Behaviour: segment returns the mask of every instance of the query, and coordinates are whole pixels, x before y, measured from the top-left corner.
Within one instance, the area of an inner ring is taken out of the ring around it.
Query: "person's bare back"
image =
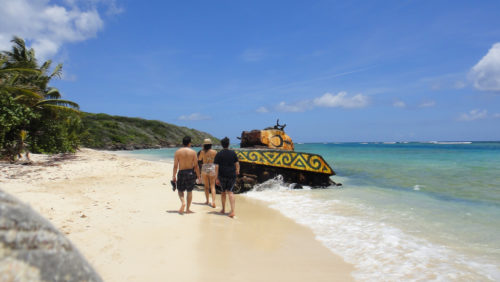
[[[193,149],[186,147],[177,150],[174,156],[174,163],[178,165],[179,170],[191,169],[195,168],[196,165],[197,167],[197,155],[196,153]]]

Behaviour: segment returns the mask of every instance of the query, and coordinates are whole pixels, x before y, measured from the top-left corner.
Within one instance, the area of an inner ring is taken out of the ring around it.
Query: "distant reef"
[[[219,140],[208,133],[155,120],[148,120],[140,118],[135,118],[119,116],[113,116],[101,113],[97,114],[82,112],[82,119],[83,125],[86,130],[81,137],[81,146],[89,148],[111,150],[127,150],[157,148],[172,147],[181,146],[183,136],[191,136],[193,145],[201,145],[204,138],[211,138],[213,142],[219,142]]]

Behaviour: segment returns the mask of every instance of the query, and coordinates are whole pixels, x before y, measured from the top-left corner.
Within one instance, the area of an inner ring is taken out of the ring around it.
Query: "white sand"
[[[178,215],[180,201],[169,185],[173,165],[169,163],[145,161],[88,149],[83,150],[60,161],[41,155],[33,155],[34,165],[29,166],[0,163],[0,188],[30,205],[48,219],[76,245],[105,281],[212,281],[216,280],[231,281],[352,281],[350,273],[355,269],[317,242],[310,230],[297,224],[259,202],[241,197],[236,198],[237,214],[236,220],[219,214],[220,198],[216,210],[201,204],[205,199],[203,192],[195,191],[192,209],[194,214]]]

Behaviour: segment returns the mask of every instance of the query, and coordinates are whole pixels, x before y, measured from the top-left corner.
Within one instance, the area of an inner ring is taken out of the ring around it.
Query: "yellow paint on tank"
[[[241,149],[235,149],[235,153],[236,153],[240,162],[244,162],[263,165],[307,171],[332,175],[336,174],[334,172],[325,160],[319,155],[299,152],[276,150],[263,150]]]
[[[270,148],[275,149],[284,150],[288,150],[293,151],[294,149],[294,145],[292,140],[284,131],[280,130],[270,129],[266,129],[268,130],[262,130],[261,133],[261,142]]]

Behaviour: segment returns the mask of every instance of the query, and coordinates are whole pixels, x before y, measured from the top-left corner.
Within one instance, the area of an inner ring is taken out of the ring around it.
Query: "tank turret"
[[[281,150],[285,150],[294,151],[294,145],[292,139],[283,131],[287,124],[281,125],[279,124],[279,120],[278,118],[276,125],[272,127],[268,127],[262,130],[243,131],[239,139],[241,140],[240,145],[241,148],[267,148]]]

